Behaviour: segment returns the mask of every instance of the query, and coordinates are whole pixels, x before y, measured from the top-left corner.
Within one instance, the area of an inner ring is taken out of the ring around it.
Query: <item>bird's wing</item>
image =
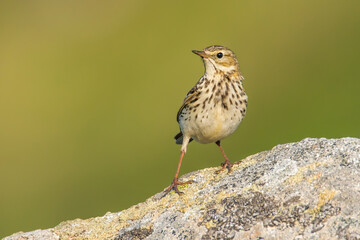
[[[177,114],[177,122],[179,122],[179,118],[184,108],[190,103],[197,100],[196,98],[198,97],[199,93],[197,90],[197,86],[194,86],[188,93],[185,98],[182,105],[179,110]]]

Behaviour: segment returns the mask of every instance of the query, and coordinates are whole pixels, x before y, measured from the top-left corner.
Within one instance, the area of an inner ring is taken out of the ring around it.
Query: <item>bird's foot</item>
[[[231,173],[232,171],[232,166],[235,165],[229,162],[231,161],[226,161],[221,164],[222,168],[214,172],[217,174],[218,174],[223,171],[223,170],[228,169],[228,173]]]
[[[177,178],[173,178],[175,179],[173,180],[171,185],[165,190],[165,192],[164,196],[170,192],[172,190],[174,190],[177,194],[181,195],[184,193],[180,191],[179,192],[178,186],[180,185],[184,185],[193,183],[194,181],[192,180],[184,182],[179,182]]]

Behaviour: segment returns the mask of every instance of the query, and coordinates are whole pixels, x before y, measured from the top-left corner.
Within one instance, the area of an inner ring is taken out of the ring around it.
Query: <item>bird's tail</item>
[[[176,144],[180,144],[181,145],[183,141],[183,136],[182,132],[180,132],[174,137],[176,141]]]
[[[181,145],[183,142],[183,134],[184,133],[180,132],[174,137],[176,141],[176,145],[177,144]],[[194,139],[190,138],[189,143]]]

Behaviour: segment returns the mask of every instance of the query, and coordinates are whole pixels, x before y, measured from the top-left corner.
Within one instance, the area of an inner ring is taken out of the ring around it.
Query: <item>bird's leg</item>
[[[226,168],[228,169],[228,173],[231,173],[233,164],[230,162],[225,153],[220,144],[220,141],[218,141],[215,143],[219,146],[220,150],[222,153],[225,159],[225,162],[221,164],[222,168],[221,169],[216,171],[215,173],[218,174]]]
[[[181,154],[180,159],[176,173],[171,185],[165,190],[165,195],[171,191],[173,189],[174,189],[176,193],[180,195],[184,193],[180,191],[179,192],[178,185],[182,185],[194,183],[193,182],[192,180],[184,182],[182,182],[178,181],[178,176],[180,169],[183,157],[184,157],[185,151],[181,151]]]

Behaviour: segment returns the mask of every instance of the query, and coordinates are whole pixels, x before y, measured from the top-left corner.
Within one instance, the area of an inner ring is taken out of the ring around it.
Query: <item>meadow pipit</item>
[[[232,165],[220,145],[220,141],[234,132],[244,117],[246,112],[248,98],[243,87],[242,80],[244,79],[239,70],[238,62],[233,52],[228,48],[221,46],[210,46],[201,51],[192,51],[201,57],[205,66],[205,73],[191,90],[187,94],[182,105],[177,114],[177,120],[179,124],[181,132],[175,136],[177,145],[182,143],[180,160],[178,166],[175,176],[171,185],[166,189],[166,193],[174,189],[177,194],[182,194],[178,189],[178,185],[189,184],[193,181],[182,182],[178,181],[178,176],[183,157],[186,152],[188,143],[193,140],[205,144],[215,142],[219,147],[225,159],[221,169],[215,172],[218,173],[227,168],[230,173]]]

